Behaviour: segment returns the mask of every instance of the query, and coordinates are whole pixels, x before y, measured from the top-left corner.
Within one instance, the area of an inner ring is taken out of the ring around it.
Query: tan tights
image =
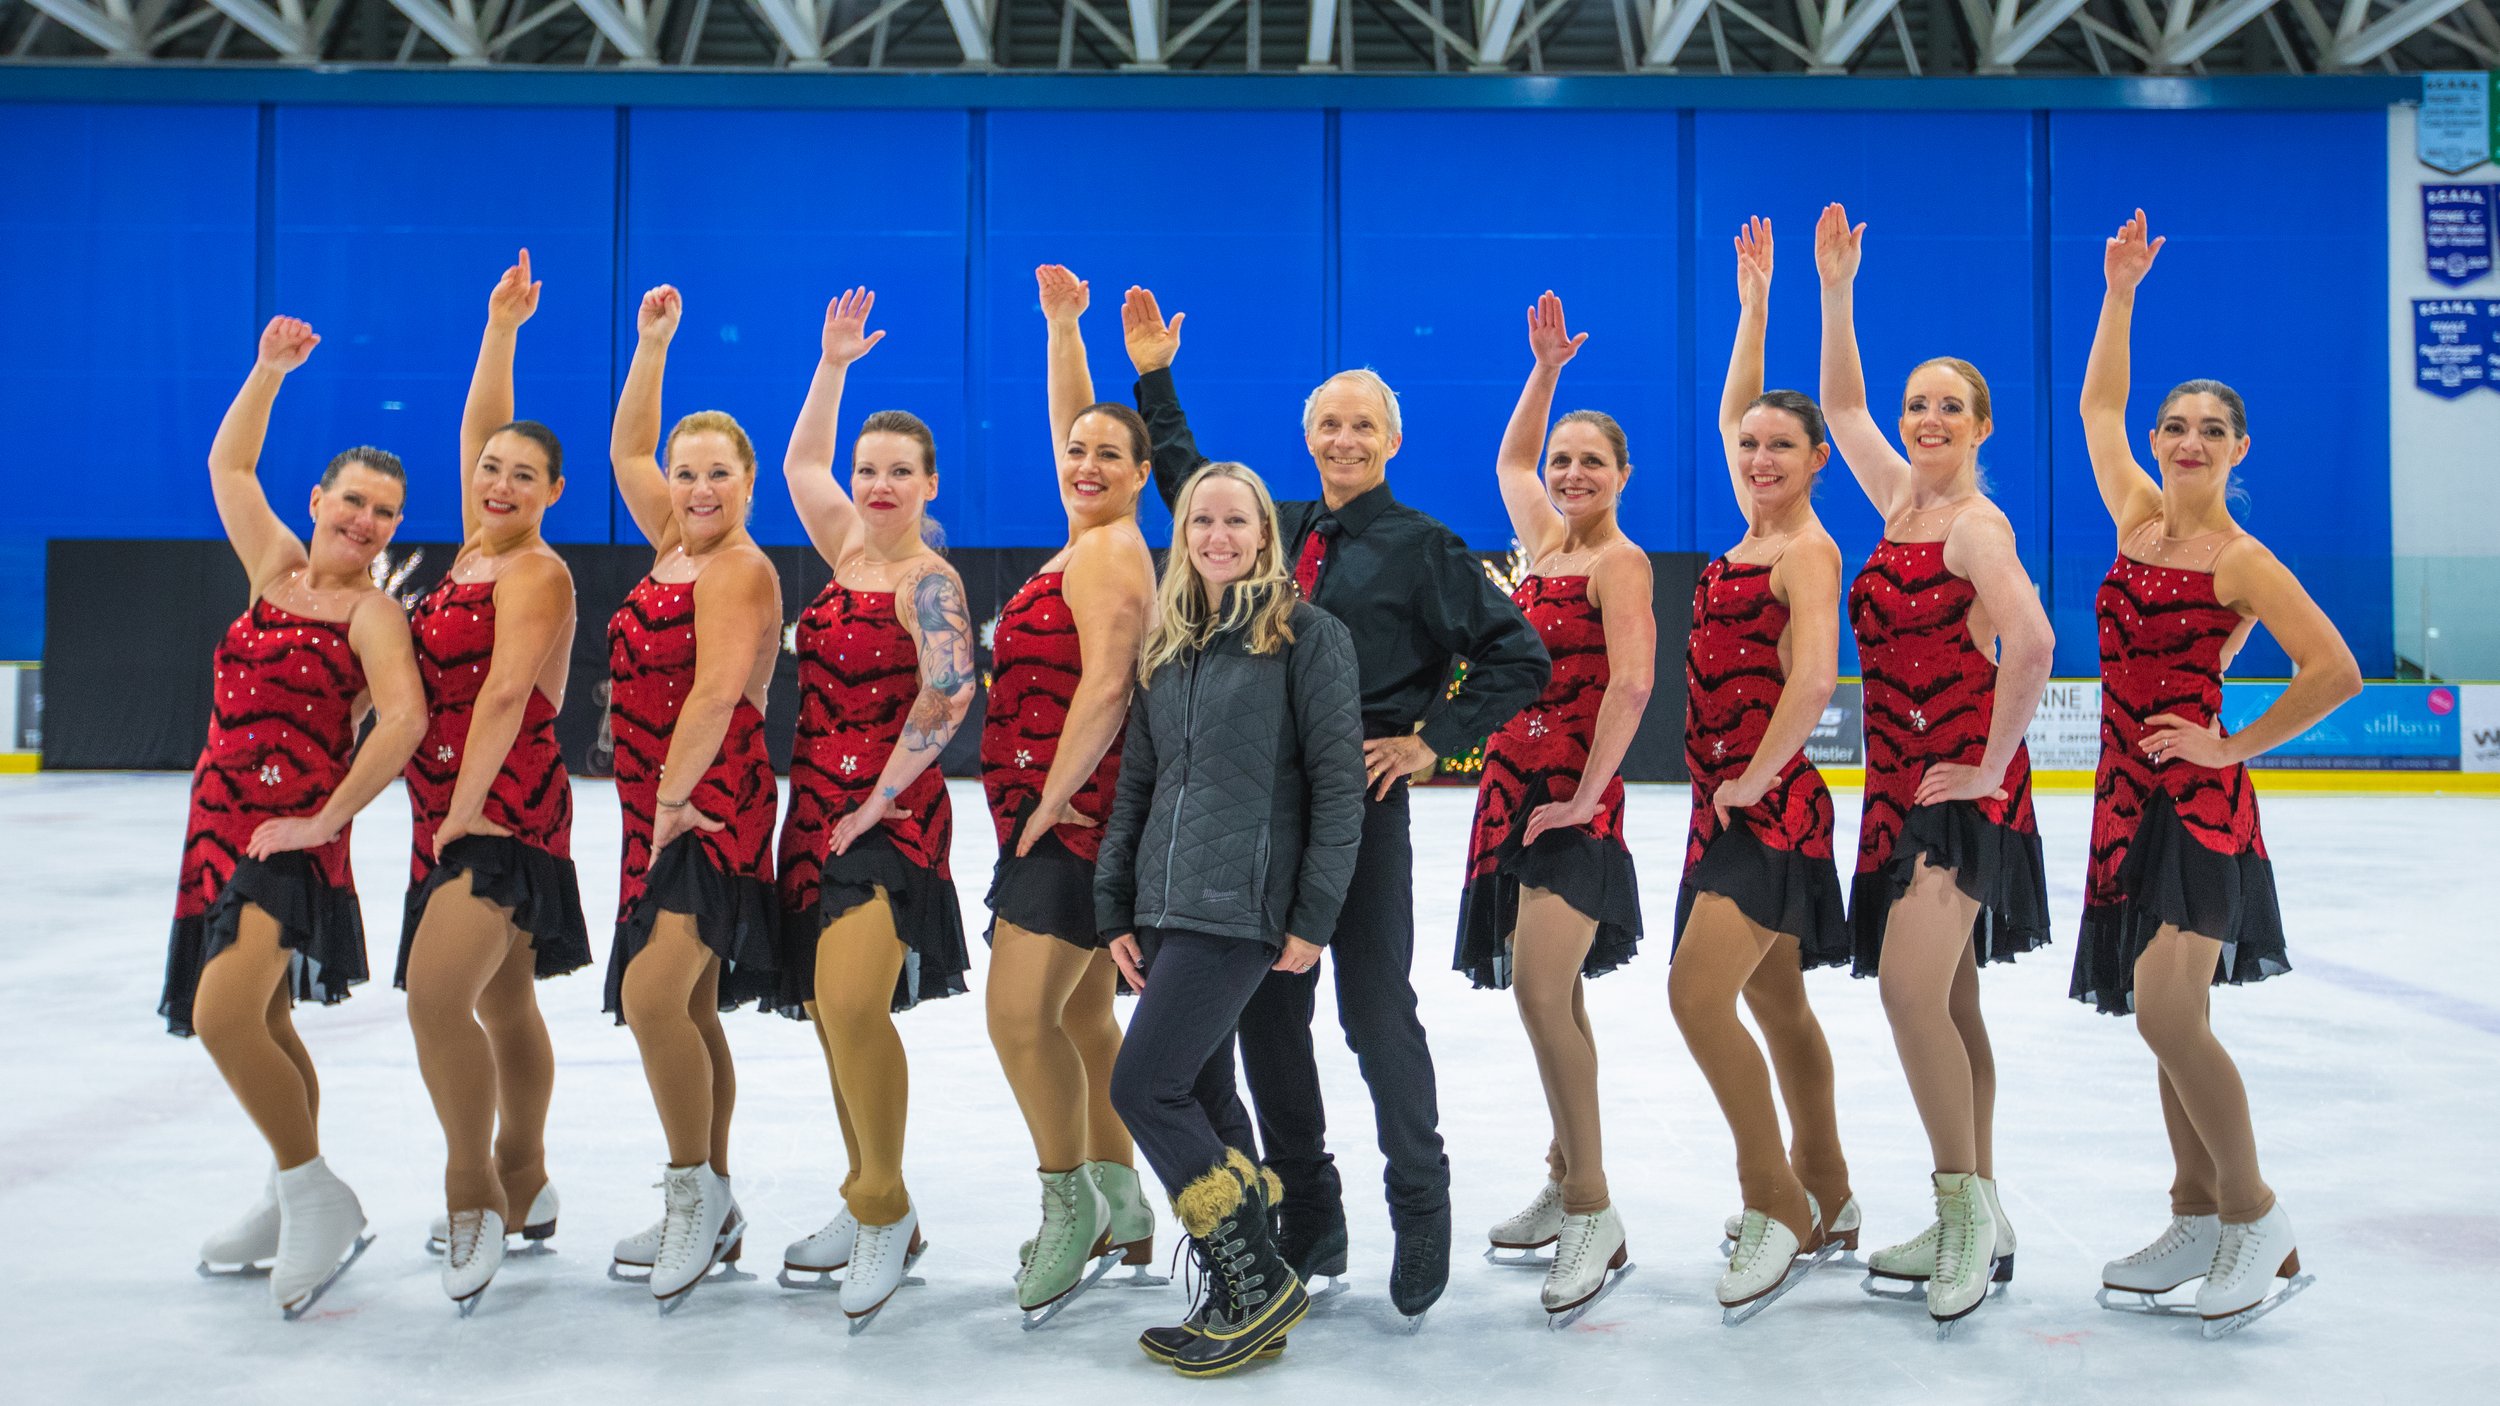
[[[1107,950],[1088,950],[1002,922],[996,923],[986,998],[988,1031],[1032,1137],[1040,1172],[1069,1172],[1086,1160],[1133,1165],[1133,1141],[1110,1103],[1111,1074],[1121,1048],[1121,1029],[1115,1015],[1116,967]]]
[[[905,956],[887,893],[879,887],[874,898],[827,924],[820,932],[816,952],[815,1001],[808,1007],[826,1054],[849,1165],[842,1192],[847,1208],[862,1225],[889,1225],[900,1221],[910,1206],[902,1172],[910,1077],[904,1049],[892,1017],[892,1002]]]
[[[1959,890],[1953,870],[1936,867],[1921,855],[1910,887],[1888,912],[1879,975],[1881,995],[1912,1096],[1926,1130],[1936,1171],[1993,1178],[1992,1130],[1996,1072],[1981,1013],[1972,935],[1979,904]]]
[[[2137,1028],[2158,1059],[2161,1100],[2176,1170],[2172,1194],[2173,1214],[2188,1216],[2218,1214],[2224,1222],[2247,1223],[2265,1215],[2275,1198],[2261,1176],[2246,1091],[2235,1066],[2209,1026],[2210,992],[2222,945],[2217,940],[2163,925],[2136,963],[2134,973]]]
[[[205,964],[194,998],[193,1028],[237,1099],[267,1141],[281,1170],[305,1164],[319,1155],[317,1128],[319,1089],[313,1064],[291,1022],[291,1000],[286,979],[293,954],[280,944],[277,920],[254,904],[241,910],[237,941]]]
[[[700,940],[692,916],[663,910],[657,917],[649,941],[627,967],[622,986],[623,1012],[637,1042],[673,1167],[709,1164],[719,1175],[728,1176],[727,1146],[736,1093],[735,1071],[718,1010],[719,958]]]
[[[1806,997],[1796,938],[1761,928],[1724,896],[1705,892],[1694,904],[1669,971],[1672,1012],[1734,1135],[1743,1205],[1777,1219],[1810,1248],[1816,1237],[1806,1198],[1811,1193],[1827,1220],[1849,1199],[1849,1175],[1837,1128],[1832,1061],[1827,1043]],[[1773,1069],[1789,1116],[1793,1139],[1784,1153],[1770,1093]],[[1740,990],[1771,1050],[1770,1067],[1736,1013]]]
[[[1566,1214],[1590,1214],[1609,1206],[1609,1195],[1603,1165],[1595,1040],[1586,1011],[1581,969],[1595,937],[1597,923],[1548,890],[1523,885],[1512,939],[1513,991],[1543,1085],[1554,1130],[1547,1157],[1551,1176],[1562,1185]]]
[[[432,893],[412,945],[407,976],[408,1010],[419,1066],[449,1146],[444,1189],[449,1210],[491,1209],[515,1229],[546,1181],[544,1131],[554,1075],[553,1051],[534,996],[535,956],[530,936],[513,925],[508,911],[475,895],[465,873]]]

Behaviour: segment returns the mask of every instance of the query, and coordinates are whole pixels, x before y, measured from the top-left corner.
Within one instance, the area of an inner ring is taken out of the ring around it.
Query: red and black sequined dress
[[[1095,826],[1056,825],[1021,860],[1013,853],[1022,824],[1036,804],[1055,755],[1083,667],[1076,624],[1062,591],[1062,572],[1046,571],[1033,576],[1003,607],[995,631],[980,754],[984,788],[1001,851],[987,901],[995,919],[1092,950],[1106,945],[1095,925],[1093,881],[1102,821],[1107,819],[1116,791],[1125,726],[1070,803]]]
[[[2084,913],[2070,994],[2112,1015],[2133,1011],[2133,965],[2164,923],[2222,941],[2214,982],[2239,984],[2290,971],[2271,867],[2260,829],[2256,795],[2246,766],[2210,770],[2182,760],[2153,761],[2138,748],[2150,717],[2173,712],[2202,727],[2219,718],[2224,652],[2243,619],[2214,596],[2213,574],[2140,561],[2122,552],[2099,589],[2095,606],[2103,670],[2101,737]]]
[[[2001,782],[2007,798],[1913,805],[1925,769],[1938,764],[1976,765],[1983,760],[1993,711],[1997,664],[1973,643],[1966,623],[1977,590],[1945,567],[1943,541],[1899,542],[1880,540],[1849,592],[1848,611],[1862,659],[1866,752],[1864,799],[1857,869],[1851,896],[1855,975],[1876,975],[1889,908],[1909,888],[1918,858],[1955,872],[1958,888],[1980,904],[1973,931],[1976,961],[2007,961],[2050,940],[2042,853],[2033,809],[2028,748],[2018,744]]]
[[[1679,941],[1694,903],[1705,892],[1729,898],[1755,925],[1797,938],[1803,968],[1848,963],[1852,945],[1833,850],[1835,811],[1824,779],[1802,750],[1789,758],[1763,799],[1735,815],[1739,823],[1722,827],[1711,802],[1719,787],[1742,776],[1758,751],[1786,681],[1778,650],[1791,613],[1770,588],[1774,564],[1739,564],[1721,556],[1706,565],[1696,586],[1686,660],[1685,751],[1692,786],[1690,823],[1675,924]]]
[[[896,593],[852,591],[831,581],[798,621],[799,708],[791,767],[791,804],[780,834],[778,886],[783,925],[781,1009],[796,1017],[814,997],[815,947],[825,925],[887,891],[906,954],[892,1005],[898,1012],[930,998],[964,993],[969,959],[949,863],[953,820],[943,774],[934,763],[895,797],[885,818],[838,856],[828,853],[834,827],[872,795],[921,688],[917,647],[897,615]]]
[[[608,967],[604,1008],[622,1018],[622,984],[627,964],[646,944],[659,911],[693,915],[701,940],[723,960],[718,990],[721,1009],[774,997],[778,905],[773,889],[772,848],[777,792],[758,707],[742,696],[736,704],[718,752],[690,794],[691,807],[724,825],[717,833],[692,828],[656,857],[650,849],[657,795],[670,737],[696,674],[695,582],[659,582],[645,576],[610,620],[611,729],[615,746],[615,781],[625,828],[618,919]]]
[[[294,998],[338,1002],[369,975],[362,920],[350,868],[350,826],[318,848],[253,860],[244,853],[252,834],[266,820],[315,814],[346,774],[356,746],[358,701],[366,691],[365,675],[349,641],[348,624],[296,615],[261,599],[229,626],[217,647],[209,733],[193,775],[178,897],[159,1012],[175,1035],[192,1035],[193,1000],[206,963],[237,940],[242,907],[256,905],[279,923],[281,944],[293,953],[287,981]]]
[[[1586,765],[1610,672],[1602,614],[1588,596],[1589,577],[1529,575],[1512,596],[1548,651],[1553,669],[1540,697],[1497,730],[1485,745],[1454,964],[1480,988],[1507,989],[1512,978],[1512,940],[1522,886],[1548,889],[1599,926],[1581,969],[1586,977],[1604,974],[1632,959],[1643,926],[1634,863],[1623,838],[1624,790],[1620,776],[1609,781],[1592,820],[1584,826],[1547,830],[1531,845],[1521,844],[1529,819],[1540,805],[1573,798]]]
[[[482,818],[511,832],[510,836],[469,835],[455,841],[437,864],[433,836],[446,815],[459,774],[477,698],[486,681],[496,638],[495,581],[459,582],[446,577],[410,614],[416,654],[429,705],[428,731],[403,773],[412,811],[411,873],[394,981],[404,989],[413,940],[433,891],[466,872],[474,894],[512,912],[514,924],[531,937],[536,976],[549,977],[588,967],[593,957],[569,845],[573,812],[569,778],[555,734],[556,706],[536,686],[531,687],[519,730],[488,793]]]

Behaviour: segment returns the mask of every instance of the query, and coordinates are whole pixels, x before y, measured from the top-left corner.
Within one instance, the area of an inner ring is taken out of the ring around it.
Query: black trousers
[[[1392,1225],[1447,1207],[1450,1174],[1438,1127],[1436,1080],[1410,974],[1414,941],[1410,815],[1407,787],[1401,782],[1385,800],[1366,799],[1362,845],[1327,959],[1334,974],[1341,1025],[1372,1097]],[[1318,976],[1269,972],[1240,1018],[1240,1049],[1268,1165],[1284,1183],[1286,1209],[1321,1209],[1342,1204],[1341,1182],[1325,1143],[1326,1120],[1310,1031]]]
[[[1200,1101],[1202,1076],[1228,1048],[1233,1027],[1276,957],[1277,949],[1259,941],[1172,930],[1143,930],[1138,934],[1146,961],[1145,982],[1113,1070],[1110,1093],[1113,1105],[1168,1194],[1175,1197],[1188,1183],[1224,1162],[1226,1146],[1234,1144],[1218,1120],[1240,1124],[1240,1106],[1230,1087],[1228,1059],[1223,1089],[1207,1091],[1225,1106],[1210,1107]]]

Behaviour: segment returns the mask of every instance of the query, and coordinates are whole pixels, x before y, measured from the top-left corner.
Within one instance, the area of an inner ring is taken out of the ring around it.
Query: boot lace
[[[1496,1228],[1511,1238],[1517,1238],[1532,1231],[1549,1218],[1560,1202],[1560,1188],[1558,1183],[1548,1180],[1530,1206]]]
[[[1766,1248],[1770,1218],[1759,1211],[1747,1209],[1743,1214],[1740,1232],[1736,1247],[1730,1261],[1730,1273],[1740,1277],[1750,1273]]]
[[[666,1205],[657,1263],[680,1266],[693,1254],[697,1215],[700,1208],[700,1190],[692,1178],[670,1177],[659,1185],[664,1189]]]
[[[446,1250],[446,1260],[452,1267],[466,1269],[478,1255],[484,1232],[485,1211],[476,1209],[455,1212],[450,1216]]]
[[[1076,1228],[1076,1209],[1079,1186],[1077,1176],[1058,1180],[1046,1180],[1042,1186],[1042,1225],[1024,1262],[1028,1271],[1034,1262],[1060,1262],[1068,1254]]]
[[[2252,1239],[2249,1225],[2224,1223],[2220,1228],[2220,1238],[2210,1276],[2213,1281],[2223,1283],[2234,1283],[2241,1277],[2248,1249]]]
[[[1959,1196],[1939,1196],[1939,1229],[1935,1278],[1940,1283],[1955,1283],[1964,1276],[1971,1253],[1974,1229],[1976,1193],[1972,1192]]]
[[[2195,1222],[2189,1218],[2174,1215],[2166,1231],[2150,1245],[2122,1259],[2119,1263],[2132,1267],[2138,1267],[2164,1259],[2189,1245],[2194,1238]]]

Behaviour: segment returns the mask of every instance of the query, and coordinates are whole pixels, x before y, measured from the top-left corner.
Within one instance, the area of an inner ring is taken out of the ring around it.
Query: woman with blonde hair
[[[1271,1212],[1280,1191],[1275,1176],[1226,1143],[1196,1091],[1210,1057],[1226,1056],[1240,1014],[1270,971],[1307,973],[1332,935],[1362,839],[1361,725],[1352,639],[1340,621],[1301,600],[1283,564],[1275,507],[1258,475],[1238,463],[1202,467],[1176,496],[1175,539],[1142,652],[1118,794],[1104,831],[1095,882],[1096,924],[1140,999],[1113,1075],[1112,1101],[1165,1188],[1204,1272],[1202,1296],[1182,1325],[1147,1330],[1140,1348],[1187,1376],[1217,1375],[1278,1351],[1309,1305],[1306,1289],[1278,1252]]]

